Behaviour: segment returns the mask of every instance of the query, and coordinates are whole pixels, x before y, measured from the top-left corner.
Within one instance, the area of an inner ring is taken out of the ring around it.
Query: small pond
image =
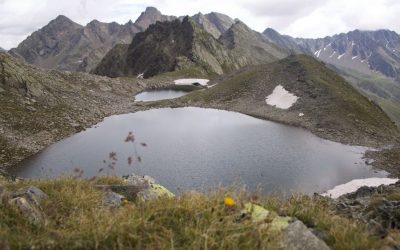
[[[65,139],[49,147],[38,154],[22,162],[21,166],[13,169],[13,174],[23,177],[48,178],[65,174],[70,175],[75,174],[79,170],[86,177],[105,174],[125,175],[132,172],[153,177],[172,191],[193,189],[202,190],[221,184],[225,186],[237,180],[253,189],[258,185],[266,192],[289,192],[293,191],[311,193],[327,190],[337,185],[356,179],[372,177],[384,177],[388,174],[383,171],[376,171],[367,166],[361,158],[366,148],[349,146],[321,139],[305,130],[255,118],[238,113],[218,110],[187,107],[173,109],[165,108],[109,117],[94,127]],[[130,130],[135,135],[135,142],[124,142]],[[133,156],[131,165],[127,163],[129,156]]]
[[[185,95],[189,93],[188,91],[171,89],[161,89],[159,90],[154,90],[144,91],[140,93],[135,96],[135,101],[153,101],[169,99],[177,98]]]

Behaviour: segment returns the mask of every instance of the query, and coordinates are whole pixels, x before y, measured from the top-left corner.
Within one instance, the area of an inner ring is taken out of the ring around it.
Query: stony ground
[[[150,80],[130,79],[115,79],[87,74],[55,71],[47,71],[33,67],[2,53],[0,57],[0,107],[0,169],[11,166],[46,147],[52,143],[98,123],[105,117],[116,114],[131,112],[143,109],[140,105],[135,105],[133,96],[144,89],[161,87],[172,83],[169,77],[155,78]]]

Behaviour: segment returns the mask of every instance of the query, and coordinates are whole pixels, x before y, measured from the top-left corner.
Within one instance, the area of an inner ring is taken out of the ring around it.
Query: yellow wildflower
[[[235,204],[235,202],[233,198],[229,196],[228,196],[224,198],[224,204],[229,207],[233,207]]]

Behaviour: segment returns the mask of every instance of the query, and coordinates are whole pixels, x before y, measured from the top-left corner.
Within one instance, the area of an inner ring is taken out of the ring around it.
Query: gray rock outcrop
[[[297,220],[289,225],[282,233],[282,245],[284,249],[293,250],[328,250],[330,249],[325,242],[321,240],[312,233],[301,221]]]
[[[118,203],[118,197],[115,195],[121,195],[121,200],[126,198],[129,201],[149,201],[158,199],[162,197],[174,197],[174,194],[167,189],[163,186],[157,183],[153,178],[146,176],[139,176],[135,174],[131,174],[127,176],[124,176],[125,182],[124,184],[114,185],[97,185],[96,187],[101,189],[105,191],[107,195],[103,201],[108,200],[113,204]],[[108,195],[107,193],[112,193]]]
[[[8,193],[4,188],[0,187],[0,196],[2,199],[7,198],[8,204],[18,210],[22,217],[34,225],[40,226],[45,224],[45,217],[40,208],[40,203],[49,197],[43,192],[43,191],[33,186],[29,186],[27,187],[23,187],[12,193]]]
[[[102,202],[104,206],[109,207],[119,207],[126,198],[125,197],[125,196],[119,194],[111,191],[109,190],[108,190],[104,193],[103,197],[103,201]]]
[[[360,188],[355,192],[343,195],[337,199],[332,201],[338,213],[365,223],[374,234],[381,236],[386,236],[391,229],[400,229],[400,218],[398,214],[400,210],[400,203],[398,196],[400,193],[400,182],[390,185],[382,185],[378,187],[367,187],[365,186]]]

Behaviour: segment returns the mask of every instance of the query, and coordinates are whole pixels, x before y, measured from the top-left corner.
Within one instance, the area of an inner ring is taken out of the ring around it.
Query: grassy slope
[[[276,249],[278,246],[279,234],[257,228],[257,225],[246,219],[238,221],[238,215],[244,202],[252,201],[282,215],[295,216],[309,226],[321,232],[327,244],[337,249],[380,249],[385,245],[386,241],[370,235],[365,226],[337,215],[329,207],[325,199],[315,197],[295,196],[286,201],[272,196],[265,197],[246,193],[241,189],[231,188],[214,191],[207,195],[191,192],[172,199],[166,199],[145,203],[129,203],[117,209],[109,209],[101,206],[101,192],[93,187],[93,182],[71,178],[44,181],[21,181],[17,183],[0,182],[11,191],[29,184],[35,185],[49,195],[49,199],[40,204],[47,219],[47,225],[43,227],[36,227],[29,224],[16,213],[9,205],[0,203],[0,241],[6,240],[12,249],[34,246],[35,249],[54,248],[72,249],[76,248],[85,249],[173,249]],[[237,202],[235,209],[227,209],[223,203],[223,198],[227,195],[233,196]],[[97,183],[121,183],[123,179],[104,177],[95,181]]]
[[[303,127],[324,138],[345,143],[367,145],[376,145],[396,141],[399,135],[399,131],[384,112],[376,105],[363,96],[342,78],[323,64],[308,56],[299,55],[289,57],[280,61],[266,65],[246,68],[229,76],[214,80],[220,84],[207,90],[195,92],[176,100],[159,102],[158,104],[181,105],[188,105],[226,109],[236,111],[255,116]],[[265,102],[265,98],[269,95],[279,83],[300,98],[289,110],[283,110],[268,106]],[[302,117],[297,116],[300,112],[306,115]]]
[[[369,75],[346,69],[335,67],[334,70],[338,72],[342,75],[356,88],[362,93],[373,100],[381,106],[382,108],[397,125],[400,126],[400,84],[396,82],[392,79],[385,77],[377,73]]]

